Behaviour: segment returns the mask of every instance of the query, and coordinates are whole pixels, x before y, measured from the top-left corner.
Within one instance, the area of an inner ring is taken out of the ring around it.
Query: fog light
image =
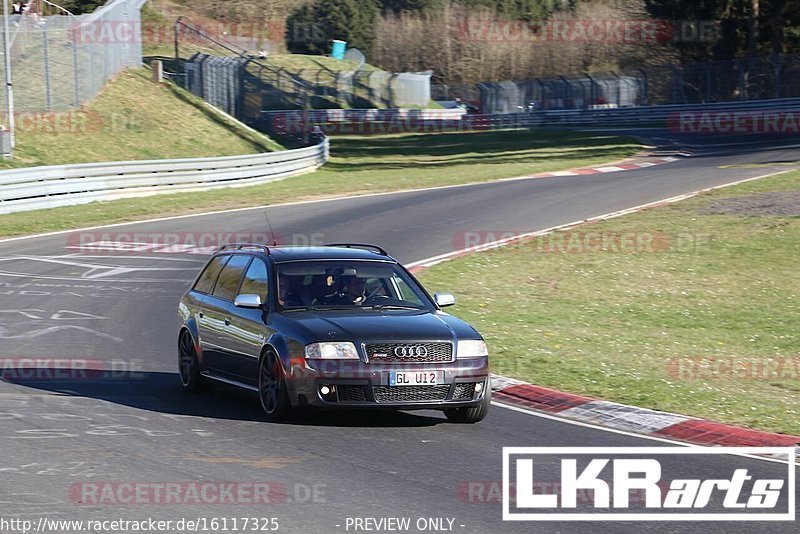
[[[482,391],[483,387],[483,383],[476,383],[475,386],[475,392],[478,393]]]
[[[332,389],[327,386],[323,385],[320,389],[320,393],[323,395],[327,395],[330,394],[331,390]]]

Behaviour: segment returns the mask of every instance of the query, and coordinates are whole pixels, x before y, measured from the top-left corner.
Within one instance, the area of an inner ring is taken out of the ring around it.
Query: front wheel
[[[263,409],[269,420],[277,421],[287,418],[291,410],[283,368],[277,355],[274,351],[270,350],[263,356],[259,365],[259,378],[258,382],[259,398]]]
[[[488,413],[491,402],[491,388],[487,380],[487,387],[482,400],[477,406],[465,408],[456,408],[443,410],[448,420],[455,423],[461,423],[472,424],[483,420]]]

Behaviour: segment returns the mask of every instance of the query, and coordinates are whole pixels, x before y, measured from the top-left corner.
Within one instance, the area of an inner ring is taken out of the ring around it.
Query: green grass
[[[613,161],[635,153],[640,148],[633,139],[599,134],[509,130],[459,133],[332,138],[332,160],[321,170],[274,183],[244,188],[219,189],[206,192],[162,195],[12,214],[0,216],[0,236],[11,236],[162,216],[259,205],[305,199],[477,182]],[[176,137],[187,135],[186,129],[182,128]]]
[[[17,123],[17,143],[12,160],[0,160],[0,168],[108,161],[235,155],[281,149],[281,145],[231,119],[195,97],[169,84],[160,86],[149,80],[150,71],[145,69],[124,72],[111,81],[91,103],[79,111],[52,114],[25,118]]]
[[[571,230],[556,236],[453,260],[423,271],[420,277],[431,291],[452,290],[460,299],[454,313],[475,325],[485,336],[491,349],[493,371],[541,385],[604,399],[757,428],[800,435],[800,332],[800,283],[797,260],[800,255],[800,216],[749,216],[707,213],[706,208],[712,200],[766,191],[800,191],[800,170],[703,195],[683,202]],[[586,250],[586,232],[604,232],[612,238],[625,231],[642,240],[642,248],[628,248],[623,252]],[[705,371],[701,374],[685,358],[708,358],[696,362],[710,364],[715,359],[738,365],[767,365],[768,374],[757,376]]]
[[[268,57],[267,64],[271,65],[277,68],[283,68],[291,72],[296,73],[307,70],[310,71],[322,70],[329,71],[349,71],[358,68],[358,62],[351,60],[338,60],[331,57],[314,55],[292,54],[275,54]],[[360,68],[364,71],[377,71],[379,69],[367,63]]]

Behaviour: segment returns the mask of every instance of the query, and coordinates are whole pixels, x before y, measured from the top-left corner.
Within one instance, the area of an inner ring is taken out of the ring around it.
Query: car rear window
[[[221,271],[213,290],[213,296],[228,300],[233,300],[235,296],[245,269],[250,261],[251,257],[247,255],[233,255]]]
[[[211,260],[203,272],[198,279],[193,289],[196,291],[207,294],[211,293],[218,276],[223,267],[230,257],[230,255],[221,255],[223,256],[218,256]]]

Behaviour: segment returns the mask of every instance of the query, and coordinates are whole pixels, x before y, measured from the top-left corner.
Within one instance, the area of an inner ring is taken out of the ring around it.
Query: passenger
[[[283,307],[292,307],[303,306],[302,300],[293,287],[295,285],[290,277],[286,275],[279,275],[278,280],[278,302]]]

